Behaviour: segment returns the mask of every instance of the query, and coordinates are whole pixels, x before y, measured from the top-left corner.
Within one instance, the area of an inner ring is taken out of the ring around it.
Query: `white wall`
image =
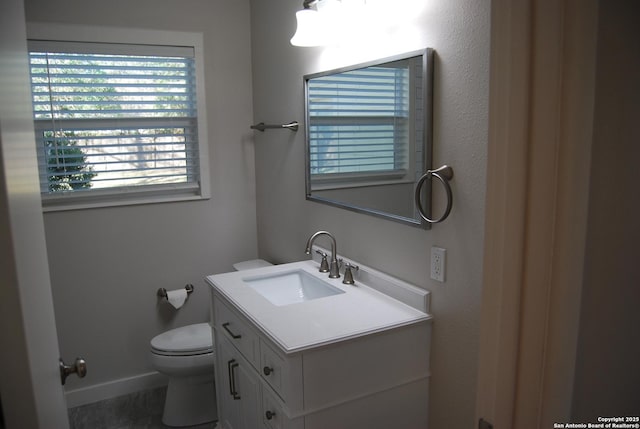
[[[252,117],[249,11],[249,2],[241,0],[152,0],[89,2],[81,0],[26,0],[27,21],[52,22],[199,32],[204,33],[205,65],[212,197],[207,201],[161,204],[62,212],[44,214],[54,300],[61,352],[68,361],[81,355],[88,361],[88,376],[82,381],[69,379],[68,388],[87,387],[152,371],[148,361],[149,339],[167,328],[208,320],[209,292],[203,281],[205,275],[232,270],[231,263],[257,257],[254,156],[249,127]],[[196,289],[183,308],[176,312],[155,298],[159,286],[170,290],[192,282]]]
[[[429,406],[431,429],[451,429],[475,427],[474,417],[482,254],[488,119],[489,1],[461,0],[433,0],[417,2],[424,9],[403,17],[401,24],[381,39],[339,49],[293,47],[288,42],[295,29],[295,12],[301,8],[300,0],[271,2],[252,0],[251,5],[254,102],[254,121],[267,123],[304,122],[303,75],[383,56],[426,47],[435,48],[434,153],[433,166],[448,164],[455,168],[453,212],[445,222],[428,231],[304,200],[304,130],[293,133],[283,130],[256,133],[256,178],[259,252],[261,257],[277,262],[305,259],[304,245],[309,235],[319,229],[327,229],[336,236],[340,253],[432,291],[432,311],[435,317],[432,342],[432,373]],[[429,257],[432,244],[447,248],[447,282],[443,284],[429,279]],[[444,203],[439,199],[434,212],[440,214]],[[406,0],[392,2],[398,5],[410,3]]]

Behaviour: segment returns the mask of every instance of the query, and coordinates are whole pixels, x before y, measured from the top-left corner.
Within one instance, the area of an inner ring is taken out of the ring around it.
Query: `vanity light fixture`
[[[319,12],[311,7],[320,0],[303,0],[303,10],[296,12],[297,27],[296,32],[290,41],[293,46],[308,47],[320,46],[325,43],[324,36],[326,29],[323,18]]]
[[[358,33],[363,21],[368,19],[366,13],[367,0],[303,0],[303,10],[296,12],[297,27],[296,32],[290,41],[293,46],[310,47],[331,45],[345,38],[349,39],[352,33]]]

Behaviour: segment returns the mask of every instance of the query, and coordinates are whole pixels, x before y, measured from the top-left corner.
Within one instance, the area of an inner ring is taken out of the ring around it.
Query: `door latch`
[[[61,357],[59,360],[60,375],[61,379],[61,384],[64,385],[67,377],[71,374],[76,373],[79,378],[82,378],[86,376],[87,370],[86,361],[82,358],[76,358],[73,365],[66,365]]]

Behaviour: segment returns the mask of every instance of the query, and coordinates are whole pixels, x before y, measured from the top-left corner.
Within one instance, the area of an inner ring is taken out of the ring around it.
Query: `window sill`
[[[85,194],[81,194],[77,192],[71,193],[62,193],[58,195],[43,195],[42,198],[43,213],[75,210],[79,210],[138,205],[205,200],[210,198],[209,194],[204,194],[195,186],[178,186],[172,189],[154,190],[148,190],[92,191]]]

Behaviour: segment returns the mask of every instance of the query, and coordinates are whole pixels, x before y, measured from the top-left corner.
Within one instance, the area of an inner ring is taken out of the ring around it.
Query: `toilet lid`
[[[151,340],[151,346],[154,350],[171,353],[203,353],[213,351],[212,340],[212,331],[209,323],[200,323],[177,328],[170,330],[158,335]]]

